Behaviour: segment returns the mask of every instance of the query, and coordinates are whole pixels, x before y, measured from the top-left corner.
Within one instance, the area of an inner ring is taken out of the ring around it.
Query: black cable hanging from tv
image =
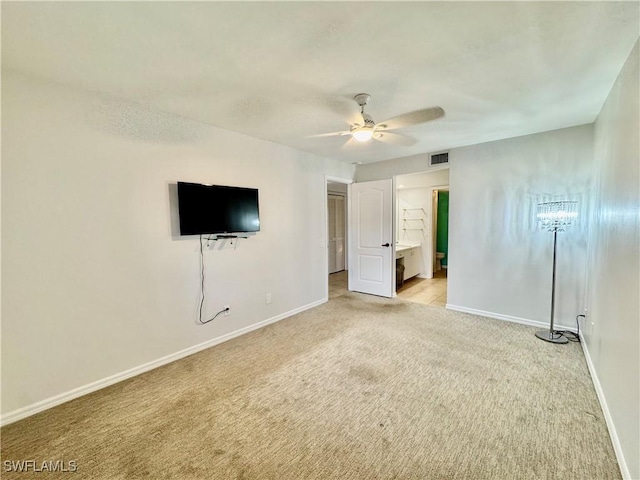
[[[229,308],[225,308],[218,312],[212,317],[206,321],[202,321],[202,313],[205,295],[204,289],[205,283],[205,276],[204,259],[203,250],[202,235],[199,235],[200,252],[201,272],[201,296],[199,308],[199,316],[198,320],[200,324],[204,325],[212,321],[220,315],[227,311]],[[210,238],[206,240],[208,241],[215,240]]]

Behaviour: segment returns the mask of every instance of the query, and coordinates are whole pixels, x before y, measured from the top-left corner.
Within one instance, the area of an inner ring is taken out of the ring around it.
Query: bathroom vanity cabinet
[[[415,247],[398,245],[396,248],[396,262],[400,262],[405,266],[404,271],[403,280],[406,280],[415,276],[421,273],[420,269],[421,261],[420,263],[421,255],[421,246],[413,246]]]

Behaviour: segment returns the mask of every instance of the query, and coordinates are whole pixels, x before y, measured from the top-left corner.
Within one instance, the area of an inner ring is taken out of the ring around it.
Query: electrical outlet
[[[224,315],[225,317],[230,315],[230,306],[228,305],[223,307],[224,311]]]
[[[266,293],[266,304],[271,304],[272,300],[272,294],[270,293]]]

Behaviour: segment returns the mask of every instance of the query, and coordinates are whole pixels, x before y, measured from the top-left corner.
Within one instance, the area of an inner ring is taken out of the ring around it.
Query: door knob
[[[391,245],[388,243],[386,243],[380,246],[386,247],[388,247]]]

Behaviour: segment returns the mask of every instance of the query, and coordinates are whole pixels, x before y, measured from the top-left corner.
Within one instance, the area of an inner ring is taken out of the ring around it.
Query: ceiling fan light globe
[[[373,135],[373,128],[362,127],[352,130],[351,134],[354,139],[361,142],[365,142],[371,139]]]

